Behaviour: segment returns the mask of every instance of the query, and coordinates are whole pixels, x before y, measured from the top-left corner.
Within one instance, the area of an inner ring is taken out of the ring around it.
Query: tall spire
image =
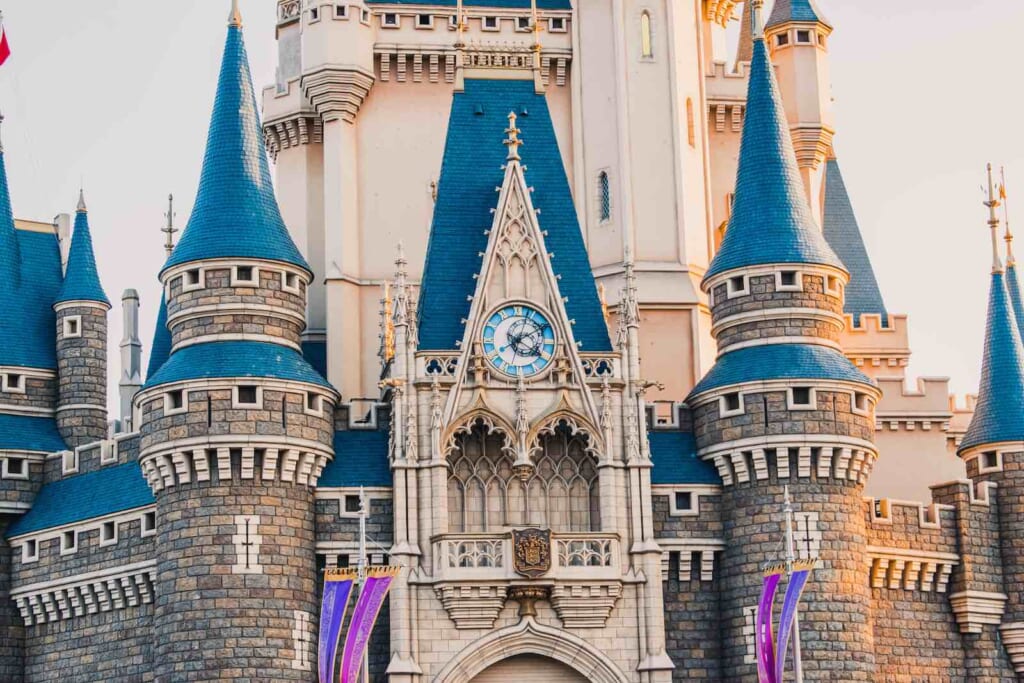
[[[812,216],[795,156],[791,135],[761,26],[761,8],[764,0],[752,0],[754,43],[733,210],[720,250],[713,260],[705,279],[732,269],[756,265],[801,263],[833,266],[845,270],[841,261],[828,244]]]
[[[6,171],[5,157],[3,150],[2,141],[0,141],[0,292],[6,287],[16,286],[20,279],[20,259],[18,242],[15,230],[13,214]],[[0,125],[4,118],[0,113]]]
[[[165,267],[211,258],[252,258],[285,262],[309,270],[307,263],[292,240],[284,223],[274,194],[253,85],[237,8],[233,8],[227,34],[199,186],[192,214],[178,244]]]
[[[992,189],[991,170],[989,165],[989,197],[985,204],[989,211],[989,226],[991,230],[994,253],[981,377],[976,406],[970,424],[958,450],[961,454],[975,446],[1011,441],[1024,441],[1024,348],[1011,304],[998,255],[996,233],[999,222],[995,212],[998,202]]]
[[[84,190],[80,190],[64,282],[56,299],[55,304],[71,301],[89,301],[105,304],[109,309],[110,303],[103,289],[98,275],[84,197]]]

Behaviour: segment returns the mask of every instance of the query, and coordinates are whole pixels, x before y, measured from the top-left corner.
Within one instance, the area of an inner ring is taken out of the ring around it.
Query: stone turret
[[[146,385],[136,397],[135,408],[140,417],[140,465],[156,497],[161,556],[156,609],[155,675],[158,680],[190,680],[194,677],[313,681],[313,627],[316,611],[313,490],[320,472],[333,455],[333,413],[339,396],[299,353],[311,272],[289,236],[274,197],[237,7],[232,10],[198,193],[188,225],[160,275],[165,293]]]
[[[869,607],[869,583],[861,552],[866,539],[861,501],[865,482],[877,453],[872,443],[877,388],[843,356],[838,341],[843,325],[843,290],[850,276],[816,226],[804,194],[788,128],[760,22],[760,2],[755,2],[750,82],[733,212],[721,246],[701,286],[711,299],[713,331],[720,353],[715,365],[689,396],[700,457],[715,464],[724,483],[725,548],[721,573],[724,676],[728,681],[755,677],[755,666],[745,661],[747,617],[759,598],[762,563],[779,559],[784,488],[788,486],[796,506],[802,553],[821,557],[801,615],[804,670],[810,679],[871,680],[874,659],[871,627],[866,617]]]
[[[80,193],[63,285],[55,302],[59,398],[57,410],[57,424],[61,435],[68,446],[75,447],[105,438],[107,434],[107,314],[111,306],[101,286],[96,267],[84,193]]]
[[[973,571],[950,597],[970,655],[974,655],[976,666],[971,680],[993,680],[1000,672],[992,658],[983,653],[997,651],[997,643],[1001,641],[1018,676],[1024,672],[1024,594],[1020,591],[1024,581],[1024,552],[1020,540],[1024,535],[1024,445],[1024,351],[1007,279],[998,251],[996,202],[992,189],[990,168],[990,217],[993,257],[985,343],[980,385],[974,413],[957,453],[965,461],[968,477],[980,487],[996,486],[999,541],[999,551],[992,556],[971,558]],[[993,632],[997,623],[1000,634]]]

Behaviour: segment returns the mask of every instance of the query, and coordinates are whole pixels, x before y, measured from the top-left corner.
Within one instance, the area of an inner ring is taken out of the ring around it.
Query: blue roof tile
[[[317,372],[326,377],[327,375],[327,344],[323,341],[306,341],[301,344],[303,356]]]
[[[55,303],[71,301],[91,301],[103,303],[109,307],[110,303],[103,289],[98,275],[89,225],[87,211],[79,209],[76,214],[64,281],[56,299]]]
[[[655,485],[664,484],[699,484],[718,485],[722,483],[716,469],[711,463],[701,460],[697,455],[696,442],[693,434],[683,432],[655,430],[648,433],[651,457],[654,466],[651,472],[651,483]]]
[[[812,23],[819,22],[827,26],[831,26],[816,5],[815,0],[776,0],[773,9],[766,26],[771,27],[790,22],[808,22]]]
[[[527,182],[536,188],[531,200],[541,212],[539,219],[548,252],[555,253],[551,263],[557,275],[569,318],[577,320],[572,332],[582,351],[610,351],[611,345],[545,96],[535,93],[533,80],[467,80],[464,92],[454,94],[420,300],[420,349],[453,350],[465,331],[461,321],[468,316],[470,305],[467,297],[475,292],[475,277],[482,265],[480,254],[485,250],[498,196],[494,188],[502,184],[507,151],[503,144],[510,111],[516,110],[524,144],[520,152]]]
[[[154,375],[147,378],[145,388],[185,380],[215,378],[270,378],[308,383],[330,388],[330,384],[294,349],[273,343],[250,341],[220,341],[187,346],[173,352]]]
[[[1022,295],[1019,276],[1015,263],[1011,262],[1006,269],[1006,286],[1012,308],[1018,329],[1023,341],[1024,339],[1024,299],[1022,299]]]
[[[0,450],[23,450],[49,453],[65,450],[67,447],[60,436],[54,418],[6,414],[0,414]]]
[[[18,240],[16,235],[4,153],[0,149],[0,293],[7,293],[18,284],[20,277],[18,265],[20,261]]]
[[[872,381],[862,373],[840,352],[832,348],[815,344],[793,344],[785,343],[748,347],[729,352],[720,356],[713,367],[691,392],[690,397],[715,389],[746,382],[789,379],[846,381],[872,385]]]
[[[0,285],[4,303],[0,308],[0,365],[27,367],[56,370],[56,355],[55,314],[52,307],[62,283],[62,274],[59,244],[55,233],[17,229],[15,233],[20,261],[20,284]]]
[[[852,315],[855,324],[859,324],[861,314],[880,314],[884,325],[888,325],[888,315],[870,259],[868,255],[846,186],[837,159],[830,159],[826,166],[823,233],[827,241],[849,271],[850,281],[845,291],[845,312]]]
[[[1024,441],[1024,349],[1009,298],[1003,274],[998,272],[992,275],[981,377],[976,406],[968,429],[959,447],[960,452],[975,446],[1006,441]]]
[[[143,476],[137,461],[126,464],[108,467],[92,472],[61,479],[44,485],[38,494],[30,511],[16,521],[6,535],[11,537],[151,505],[155,502],[152,493]]]
[[[388,459],[389,432],[385,430],[344,430],[335,432],[333,445],[336,457],[324,469],[318,482],[318,487],[392,486],[392,477]]]
[[[156,323],[153,336],[146,378],[153,378],[169,357],[172,344],[171,335],[167,325],[167,308],[165,296],[162,295]]]
[[[228,30],[197,197],[190,219],[165,268],[196,260],[225,257],[266,259],[290,263],[309,270],[306,262],[292,240],[284,223],[274,194],[258,111],[241,28],[232,25]]]
[[[828,244],[813,217],[807,202],[775,76],[764,39],[755,39],[754,44],[733,209],[723,241],[704,279],[729,270],[756,265],[782,263],[822,264],[844,269],[844,265]]]

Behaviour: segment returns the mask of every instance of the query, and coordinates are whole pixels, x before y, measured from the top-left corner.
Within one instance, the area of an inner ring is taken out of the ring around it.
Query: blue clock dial
[[[535,375],[547,367],[553,358],[555,347],[555,334],[550,322],[541,312],[529,306],[518,304],[510,304],[494,312],[484,325],[482,342],[484,353],[492,367],[505,374],[516,377],[527,377]]]

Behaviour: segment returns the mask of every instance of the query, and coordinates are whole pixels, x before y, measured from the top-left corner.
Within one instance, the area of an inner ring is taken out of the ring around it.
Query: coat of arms
[[[514,569],[518,574],[531,578],[537,578],[547,573],[551,567],[551,534],[550,530],[535,528],[513,529],[513,555]]]

